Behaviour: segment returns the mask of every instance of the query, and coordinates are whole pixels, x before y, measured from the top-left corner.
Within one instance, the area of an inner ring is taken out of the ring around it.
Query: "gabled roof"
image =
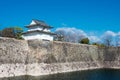
[[[24,26],[28,28],[30,27],[39,26],[41,26],[47,28],[54,28],[50,26],[45,23],[44,21],[33,19],[30,25]]]

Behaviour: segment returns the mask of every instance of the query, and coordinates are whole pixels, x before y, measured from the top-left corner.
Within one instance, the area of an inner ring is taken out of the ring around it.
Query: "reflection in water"
[[[95,70],[80,71],[78,72],[64,73],[57,74],[45,76],[36,77],[24,76],[11,78],[7,79],[9,78],[4,79],[6,78],[2,79],[0,79],[1,80],[120,80],[120,70],[110,69],[97,69]]]

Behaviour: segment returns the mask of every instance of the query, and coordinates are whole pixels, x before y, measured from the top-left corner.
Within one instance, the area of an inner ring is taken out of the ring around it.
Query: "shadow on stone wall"
[[[104,56],[104,61],[119,61],[120,53],[120,47],[107,47],[105,48],[104,49],[104,54],[103,52]]]

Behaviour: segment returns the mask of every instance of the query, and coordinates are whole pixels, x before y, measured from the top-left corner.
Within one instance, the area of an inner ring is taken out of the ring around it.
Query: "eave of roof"
[[[25,26],[27,28],[38,26],[40,26],[46,28],[54,28],[50,26],[46,26],[39,24],[34,24]]]
[[[57,34],[49,32],[42,31],[38,30],[33,31],[24,32],[21,34],[27,34],[36,32],[48,34],[53,35],[57,35]]]

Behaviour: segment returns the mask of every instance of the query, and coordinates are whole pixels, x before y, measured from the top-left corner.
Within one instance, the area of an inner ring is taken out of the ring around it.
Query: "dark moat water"
[[[37,77],[24,76],[23,78],[23,76],[19,77],[17,77],[6,79],[8,78],[4,79],[0,79],[3,80],[120,80],[120,70],[114,69],[98,69],[94,70],[89,70],[76,72],[64,73],[57,74],[45,76]]]

